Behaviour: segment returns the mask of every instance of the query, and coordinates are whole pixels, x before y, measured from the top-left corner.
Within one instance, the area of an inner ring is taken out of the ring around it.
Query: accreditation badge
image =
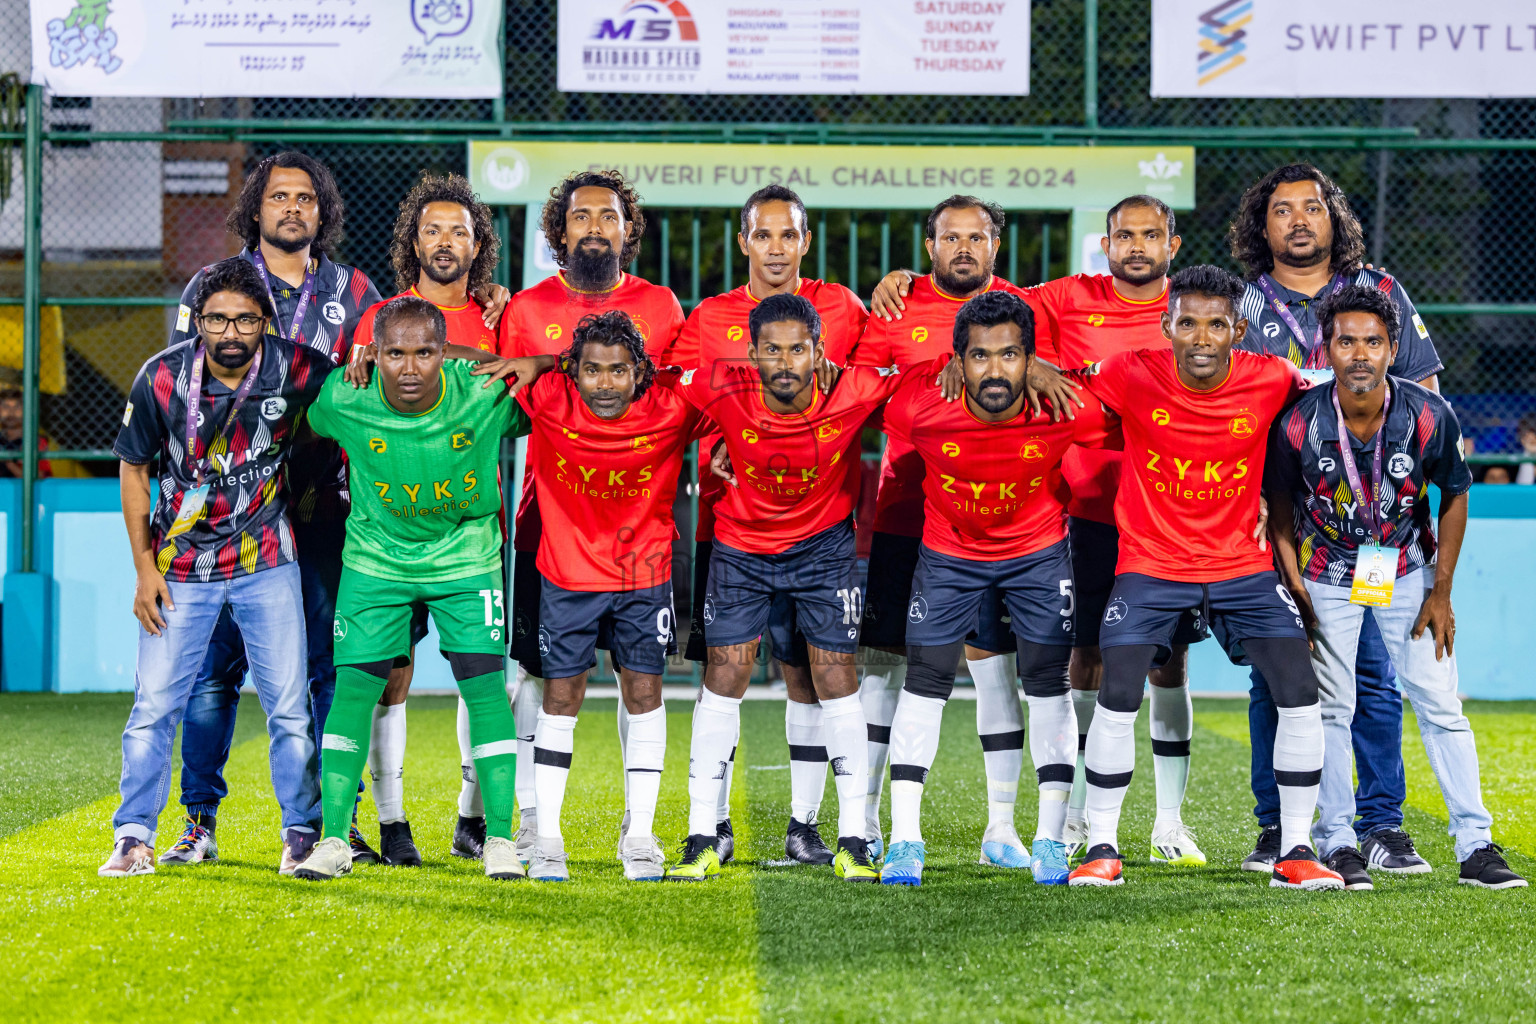
[[[174,538],[188,532],[203,515],[207,498],[211,484],[205,484],[186,492],[176,517],[166,534],[166,539]]]
[[[1356,567],[1350,597],[1350,603],[1375,607],[1387,607],[1391,605],[1398,563],[1398,548],[1363,544],[1358,550]]]
[[[1300,372],[1302,377],[1315,387],[1330,383],[1334,378],[1334,371],[1330,368],[1310,369],[1301,367]]]

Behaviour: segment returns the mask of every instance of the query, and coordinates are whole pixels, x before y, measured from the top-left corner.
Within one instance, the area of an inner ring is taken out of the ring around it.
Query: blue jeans
[[[189,815],[215,816],[228,790],[222,773],[230,754],[241,685],[247,668],[245,644],[233,619],[227,612],[220,617],[186,709],[182,740],[181,798]],[[298,525],[294,527],[301,582],[308,655],[308,684],[314,724],[313,739],[318,750],[323,726],[334,696],[336,675],[332,654],[332,629],[340,572],[344,527],[343,523]]]
[[[1377,830],[1401,828],[1403,820],[1402,808],[1406,798],[1406,783],[1401,748],[1403,708],[1392,665],[1379,628],[1371,616],[1365,616],[1359,639],[1356,667],[1357,697],[1351,733],[1359,785],[1355,797],[1357,816],[1356,831],[1362,836]],[[1256,799],[1255,814],[1261,826],[1279,825],[1279,796],[1274,778],[1272,756],[1278,717],[1264,678],[1254,669],[1250,693],[1251,787]]]
[[[218,619],[227,608],[248,639],[247,650],[253,682],[268,721],[270,773],[285,829],[316,830],[321,817],[318,765],[304,671],[305,630],[298,565],[288,564],[231,580],[214,582],[167,582],[172,606],[160,609],[166,625],[159,637],[140,629],[134,703],[122,740],[121,804],[113,819],[114,838],[135,837],[153,846],[159,815],[167,802],[176,725],[181,720]]]

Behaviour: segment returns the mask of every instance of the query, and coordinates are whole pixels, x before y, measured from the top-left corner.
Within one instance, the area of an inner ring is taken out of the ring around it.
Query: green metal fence
[[[1536,102],[1524,100],[1158,100],[1148,97],[1150,5],[1143,0],[1038,0],[1033,5],[1031,93],[1028,97],[574,94],[555,88],[555,2],[514,0],[506,5],[506,87],[500,100],[144,100],[59,98],[28,87],[19,124],[0,118],[0,219],[0,362],[20,371],[24,401],[22,443],[0,441],[0,459],[24,462],[24,558],[32,554],[31,492],[42,437],[54,472],[115,473],[109,450],[129,383],[138,366],[164,342],[171,308],[193,269],[236,248],[221,224],[245,168],[278,148],[301,147],[334,168],[348,208],[341,260],[359,265],[388,292],[387,242],[399,199],[422,170],[465,172],[467,141],[478,138],[773,143],[1057,145],[1180,144],[1197,146],[1197,207],[1179,214],[1184,260],[1231,264],[1222,239],[1242,189],[1276,163],[1307,158],[1342,184],[1366,227],[1369,258],[1401,278],[1424,314],[1447,368],[1442,378],[1485,462],[1520,459],[1515,422],[1536,405],[1536,284],[1521,257],[1524,225],[1536,211]],[[735,210],[654,210],[636,272],[674,288],[686,306],[745,279],[745,266],[733,246]],[[811,272],[867,293],[887,268],[922,264],[919,214],[815,210]],[[1011,212],[1001,261],[1009,278],[1027,284],[1062,273],[1069,267],[1067,212]],[[500,210],[503,282],[521,281],[524,212]],[[28,76],[26,38],[0,40],[0,72]]]

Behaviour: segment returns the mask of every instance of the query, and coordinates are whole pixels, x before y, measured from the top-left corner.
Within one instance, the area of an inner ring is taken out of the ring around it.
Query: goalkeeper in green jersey
[[[446,324],[441,310],[419,297],[403,296],[386,303],[374,321],[376,372],[372,387],[357,388],[335,373],[308,412],[313,432],[336,440],[347,455],[351,497],[334,625],[337,687],[322,739],[323,837],[295,875],[321,881],[351,871],[348,835],[354,799],[368,753],[372,713],[392,666],[409,655],[412,608],[426,606],[469,712],[474,763],[484,792],[487,830],[483,861],[487,877],[506,879],[525,876],[510,837],[517,735],[502,683],[505,635],[497,470],[501,437],[528,434],[531,424],[508,390],[472,373],[475,362],[445,358]],[[492,380],[517,372],[522,386],[554,362],[545,358],[503,362]]]

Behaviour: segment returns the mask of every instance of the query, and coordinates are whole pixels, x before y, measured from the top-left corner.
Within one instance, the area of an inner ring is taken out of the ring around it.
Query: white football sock
[[[537,834],[540,839],[562,840],[560,820],[572,758],[574,730],[577,722],[576,716],[558,716],[539,711],[534,745],[535,805],[542,811],[537,818]]]
[[[975,688],[977,727],[983,753],[988,790],[989,826],[1001,824],[1013,827],[1019,780],[1023,762],[1024,722],[1014,668],[1015,655],[997,654],[984,659],[967,661]]]
[[[807,704],[786,700],[785,729],[789,752],[792,817],[806,824],[816,824],[825,786],[828,763],[828,751],[824,737],[822,704]]]
[[[666,748],[666,711],[664,705],[649,712],[628,717],[628,737],[624,752],[624,761],[630,818],[629,836],[643,839],[654,835],[654,821]]]
[[[617,715],[617,727],[621,757],[621,764],[628,764],[626,759],[627,753],[628,731],[630,719],[622,694],[618,702]],[[629,778],[627,770],[624,774],[624,808],[627,813],[630,809],[629,788]]]
[[[1192,730],[1192,704],[1188,684],[1176,688],[1151,686],[1149,723],[1155,775],[1157,812],[1154,828],[1181,822],[1181,810],[1188,784]]]
[[[1026,697],[1029,707],[1028,734],[1032,758],[1037,774],[1039,808],[1035,838],[1061,841],[1073,771],[1077,734],[1071,698],[1064,693],[1056,696]]]
[[[919,696],[904,690],[901,694],[893,722],[891,738],[891,844],[908,841],[922,842],[920,822],[923,789],[938,748],[945,700]]]
[[[859,695],[865,714],[867,734],[868,782],[866,793],[866,838],[873,838],[879,831],[879,810],[885,778],[892,723],[906,674],[905,660],[897,664],[886,666],[870,666],[863,675]]]
[[[1277,707],[1278,719],[1273,761],[1280,802],[1280,817],[1282,857],[1297,846],[1310,847],[1309,834],[1316,806],[1324,754],[1320,703],[1294,708]]]
[[[460,816],[468,818],[484,817],[483,803],[471,752],[472,747],[470,731],[468,708],[462,697],[458,698],[456,727],[461,760],[461,788],[458,800],[458,812]]]
[[[1094,717],[1098,691],[1072,689],[1070,693],[1077,729],[1077,749],[1073,782],[1070,793],[1067,816],[1069,820],[1084,821],[1086,816],[1085,752],[1088,733]]]
[[[867,785],[867,730],[859,695],[852,693],[844,697],[821,701],[823,732],[839,803],[838,818],[838,837],[862,838],[866,819],[865,808]]]
[[[727,777],[727,769],[739,731],[741,698],[729,698],[703,688],[694,710],[690,755],[688,788],[690,797],[689,834],[715,836],[717,827],[720,791]]]
[[[517,756],[514,781],[516,799],[524,819],[537,812],[533,751],[538,717],[541,712],[543,695],[543,680],[529,674],[519,666],[519,679],[513,706],[517,743]]]
[[[1118,849],[1118,824],[1135,763],[1135,744],[1134,727],[1138,712],[1113,711],[1101,706],[1097,709],[1089,732],[1085,756],[1085,770],[1088,774],[1086,808],[1089,827],[1089,848],[1106,843]]]
[[[405,820],[403,808],[403,768],[406,740],[406,702],[391,706],[375,705],[373,712],[368,764],[373,781],[373,794],[380,824]]]

